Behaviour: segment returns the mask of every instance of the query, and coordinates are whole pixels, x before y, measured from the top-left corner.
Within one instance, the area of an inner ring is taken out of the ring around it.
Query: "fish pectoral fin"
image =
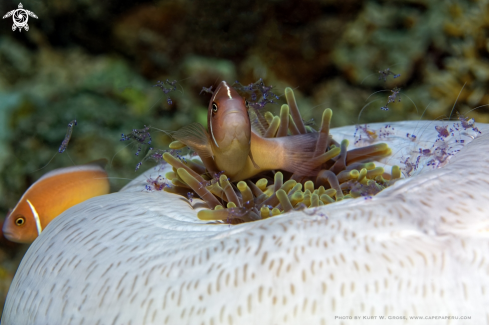
[[[313,162],[314,153],[318,137],[318,133],[308,133],[305,134],[289,136],[281,138],[284,142],[283,146],[284,150],[284,164],[281,168],[287,171],[308,177],[316,167]]]
[[[264,117],[259,111],[252,107],[250,107],[248,111],[252,129],[256,131],[260,136],[264,137],[267,129],[268,129],[269,125],[265,118]]]
[[[207,158],[211,158],[214,156],[212,150],[209,139],[209,135],[205,129],[201,124],[197,123],[192,123],[178,130],[173,133],[173,138],[181,142],[194,151],[199,155],[201,159]]]
[[[249,158],[250,158],[252,163],[254,167],[254,168],[259,169],[261,168],[256,164],[256,163],[253,158],[251,150],[249,152]]]

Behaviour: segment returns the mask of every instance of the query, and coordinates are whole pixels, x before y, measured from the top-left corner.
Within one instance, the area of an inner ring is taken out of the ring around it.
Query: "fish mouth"
[[[247,116],[242,113],[244,112],[237,110],[231,110],[222,115],[222,124],[224,125],[228,125],[232,124],[233,125],[240,126],[244,124],[246,124],[246,120]]]
[[[13,233],[7,232],[3,232],[4,237],[8,240],[15,243],[24,244],[30,244],[36,238],[31,239],[27,238],[22,238],[24,237],[14,235]]]
[[[17,239],[15,235],[11,232],[7,231],[3,231],[3,233],[4,237],[10,241],[15,241]]]
[[[2,229],[3,237],[12,242],[19,243],[30,243],[30,241],[26,240],[14,232],[12,232],[6,229]]]
[[[230,116],[230,118],[226,119],[226,128],[227,130],[225,136],[221,139],[220,144],[221,148],[225,148],[233,144],[233,143],[243,145],[248,145],[250,140],[250,135],[249,130],[243,127],[243,121],[245,120],[240,117],[236,118]]]
[[[227,115],[235,113],[243,113],[243,111],[235,109],[227,111],[224,115]]]

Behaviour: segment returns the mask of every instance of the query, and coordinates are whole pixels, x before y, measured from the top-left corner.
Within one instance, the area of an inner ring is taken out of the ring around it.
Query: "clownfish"
[[[245,99],[241,97],[235,89],[222,81],[213,93],[208,106],[207,131],[199,123],[192,123],[175,132],[173,137],[197,153],[208,170],[213,173],[222,172],[234,182],[252,177],[264,171],[279,169],[294,173],[307,173],[311,169],[308,162],[313,156],[318,134],[313,133],[273,138],[264,138],[252,127]]]
[[[47,173],[29,187],[12,211],[7,216],[3,226],[3,232],[5,237],[11,241],[21,243],[29,243],[33,242],[47,225],[56,217],[69,208],[84,201],[93,197],[109,193],[109,183],[106,172],[104,168],[107,162],[106,158],[84,165],[57,169]]]

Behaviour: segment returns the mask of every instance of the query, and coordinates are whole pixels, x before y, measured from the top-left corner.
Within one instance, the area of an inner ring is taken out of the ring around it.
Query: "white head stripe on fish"
[[[227,93],[229,98],[232,99],[233,99],[231,95],[230,88],[224,80],[223,82],[224,85],[227,89]]]
[[[210,131],[210,133],[215,145],[219,148],[219,146],[214,136],[213,130],[212,127],[212,123],[209,123]]]
[[[42,231],[42,227],[41,225],[39,216],[35,208],[31,202],[28,199],[26,200],[33,214],[34,218],[36,222],[36,226],[38,233],[38,235],[40,235]]]
[[[213,102],[214,102],[216,97],[218,93],[218,90],[217,92],[218,89],[216,89],[213,94],[212,101]]]

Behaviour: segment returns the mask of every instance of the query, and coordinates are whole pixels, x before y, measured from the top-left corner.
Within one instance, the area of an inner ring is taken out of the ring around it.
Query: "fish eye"
[[[218,107],[216,103],[213,103],[212,106],[213,113],[217,113],[218,109]]]
[[[15,223],[17,226],[21,226],[25,224],[25,218],[22,216],[18,217],[15,221]]]

